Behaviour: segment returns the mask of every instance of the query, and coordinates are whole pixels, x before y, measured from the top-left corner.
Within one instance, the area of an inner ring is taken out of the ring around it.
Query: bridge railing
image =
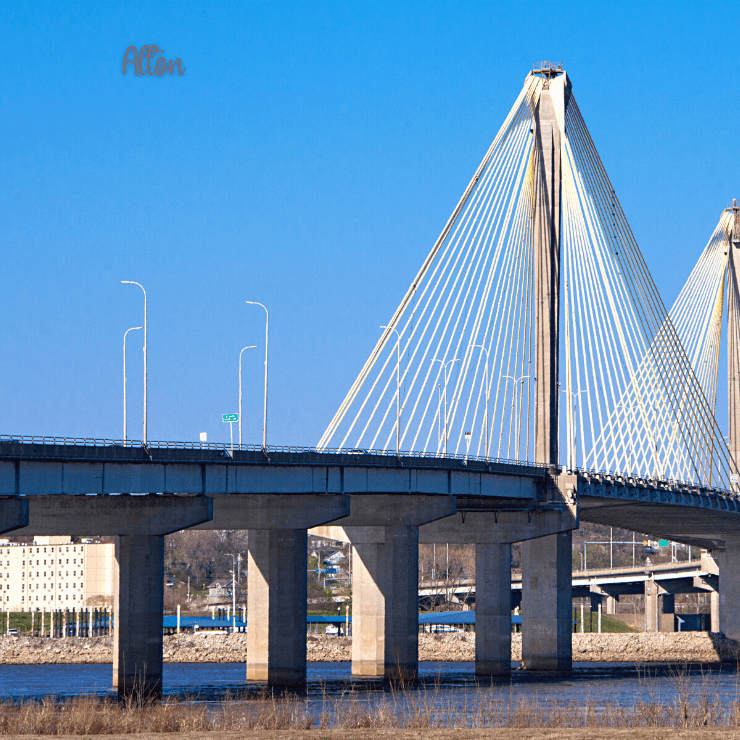
[[[571,472],[575,474],[609,479],[621,484],[644,485],[655,487],[659,486],[667,490],[678,490],[693,489],[730,496],[737,498],[739,494],[734,491],[719,487],[706,485],[693,481],[683,481],[672,479],[641,475],[627,472],[619,472],[600,470],[588,468],[574,468]]]
[[[548,468],[548,465],[528,461],[458,454],[432,454],[416,451],[402,451],[398,454],[393,450],[364,449],[356,448],[322,448],[287,445],[270,445],[264,448],[260,445],[255,445],[192,441],[148,441],[146,445],[137,440],[116,440],[100,438],[86,438],[51,436],[0,435],[0,445],[9,444],[90,447],[146,448],[151,449],[235,451],[274,453],[305,453],[325,455],[379,456],[391,458],[443,459],[459,461],[463,466],[468,462],[479,462],[487,464],[502,464],[541,468]]]

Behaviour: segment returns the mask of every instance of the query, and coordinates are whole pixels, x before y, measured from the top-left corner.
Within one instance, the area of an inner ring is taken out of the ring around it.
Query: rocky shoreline
[[[695,633],[651,633],[573,634],[573,658],[574,662],[667,663],[737,662],[740,658],[740,645],[719,634]],[[112,639],[107,637],[57,639],[4,636],[0,638],[0,665],[112,663]],[[211,663],[246,662],[247,638],[245,634],[228,635],[197,633],[164,636],[164,661],[168,663]],[[474,632],[441,634],[419,634],[419,659],[423,661],[444,662],[474,661]],[[307,638],[308,661],[313,662],[342,662],[351,660],[351,638],[310,634]],[[521,635],[512,635],[512,661],[521,660]]]

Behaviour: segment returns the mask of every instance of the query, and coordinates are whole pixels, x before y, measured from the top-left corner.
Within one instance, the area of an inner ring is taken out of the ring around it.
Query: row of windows
[[[26,562],[24,559],[22,562],[22,567],[26,567]],[[29,559],[29,567],[33,566],[33,561]],[[36,561],[36,566],[40,565],[40,561],[38,558]],[[49,564],[52,565],[54,564],[54,559],[51,559]],[[58,564],[63,564],[61,557],[58,561]],[[44,559],[42,564],[47,565],[47,561],[48,560]],[[73,558],[72,562],[76,565],[76,558]],[[80,564],[83,565],[83,558],[80,558]],[[10,561],[7,561],[8,568],[11,564]],[[69,564],[69,560],[67,557],[66,564]],[[0,567],[2,567],[2,563],[0,560]]]
[[[0,555],[9,555],[19,550],[11,548],[5,548],[0,548]],[[84,546],[72,546],[72,552],[77,552],[79,547],[79,553],[84,552]],[[36,553],[40,553],[40,550],[43,549],[43,554],[47,552],[47,547],[40,548],[39,546],[35,548]],[[62,553],[65,549],[62,545],[58,547],[58,552]],[[28,547],[29,554],[33,553],[34,549],[33,547]],[[22,554],[26,554],[26,547],[21,548]],[[56,549],[53,547],[49,547],[48,549],[53,553]],[[70,546],[66,546],[66,553],[70,551]]]
[[[60,584],[59,587],[61,589],[66,588],[79,589],[83,589],[83,584],[77,584],[73,583],[71,584]],[[42,584],[29,584],[29,590],[38,589],[43,587],[43,589],[47,589],[47,584],[46,583]],[[48,584],[48,588],[52,591],[54,587],[54,584]],[[6,590],[11,590],[12,587],[9,583],[6,587]],[[21,591],[25,590],[25,584],[21,584]],[[0,583],[0,591],[3,587]]]
[[[57,575],[58,578],[69,577],[69,571],[65,571],[64,575],[60,570]],[[54,571],[49,571],[49,577],[54,578]],[[35,578],[41,578],[40,572],[36,572]],[[34,580],[34,573],[29,574],[30,580]],[[84,571],[81,570],[79,576],[84,578]],[[47,578],[47,572],[45,570],[42,577]],[[77,577],[76,571],[73,571],[72,576]],[[10,578],[10,574],[6,574],[6,578]],[[0,579],[2,578],[2,574],[0,574]]]
[[[64,597],[60,596],[56,599],[57,602],[66,601],[70,600],[69,594]],[[54,602],[55,600],[54,596],[50,596],[48,600],[50,602]],[[77,598],[76,595],[73,594],[71,600],[76,602]],[[8,602],[11,600],[10,596],[6,596],[4,601]],[[25,597],[21,596],[21,603],[25,603]],[[45,594],[42,598],[43,603],[47,601]],[[33,601],[33,597],[31,595],[29,598],[29,602]],[[39,600],[38,594],[35,598],[35,601],[38,602]],[[79,600],[82,602],[83,598],[81,594]],[[2,598],[0,595],[0,601]]]

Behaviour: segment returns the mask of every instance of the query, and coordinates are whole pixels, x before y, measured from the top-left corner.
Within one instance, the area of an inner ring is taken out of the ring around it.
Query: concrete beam
[[[445,543],[467,544],[472,543],[508,544],[529,540],[578,528],[577,505],[565,505],[559,510],[552,510],[508,512],[463,512],[420,526],[419,539],[421,544]]]
[[[719,580],[718,576],[712,575],[708,575],[704,576],[697,576],[692,579],[693,590],[697,592],[706,591],[718,591],[719,587]]]
[[[0,499],[0,533],[7,533],[28,525],[29,516],[28,503],[26,499],[21,497],[4,497]]]
[[[350,509],[350,497],[342,494],[233,494],[213,497],[213,515],[210,521],[197,525],[192,529],[240,529],[244,530],[261,529],[307,529],[348,516]]]
[[[376,494],[403,492],[422,495],[496,496],[512,499],[535,499],[544,478],[544,471],[524,465],[485,464],[474,461],[465,466],[458,462],[413,458],[399,460],[395,457],[298,453],[287,454],[236,453],[232,459],[228,451],[151,450],[150,454],[129,448],[79,448],[39,445],[36,451],[25,445],[14,445],[16,456],[4,445],[0,453],[0,495],[168,493],[215,495],[236,493],[293,494],[347,493]],[[95,459],[107,454],[111,459]]]
[[[360,528],[396,526],[419,526],[454,514],[456,510],[456,501],[453,496],[443,495],[372,494],[370,495],[350,495],[350,512],[348,516],[340,520],[335,521],[330,529],[334,531],[339,528],[351,527],[356,530]]]
[[[209,520],[212,515],[212,503],[210,497],[200,496],[150,495],[142,496],[56,496],[38,495],[26,497],[28,508],[28,525],[16,530],[16,535],[109,535],[130,536],[163,535],[178,531]]]

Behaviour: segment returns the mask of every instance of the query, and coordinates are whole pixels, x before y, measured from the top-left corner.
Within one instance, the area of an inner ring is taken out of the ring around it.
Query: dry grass
[[[79,697],[66,701],[47,700],[20,704],[0,703],[0,735],[121,735],[147,733],[191,733],[272,730],[388,730],[392,729],[433,730],[496,728],[649,729],[740,728],[740,700],[722,703],[717,692],[716,679],[708,674],[697,679],[686,671],[677,671],[672,677],[672,692],[668,699],[658,699],[656,682],[648,676],[642,677],[643,699],[635,705],[625,706],[586,698],[582,703],[561,704],[517,696],[517,689],[483,688],[468,690],[443,691],[439,688],[415,690],[400,688],[378,698],[350,693],[340,697],[326,696],[319,703],[294,696],[275,697],[267,695],[244,700],[228,698],[217,706],[180,701],[144,702]]]

